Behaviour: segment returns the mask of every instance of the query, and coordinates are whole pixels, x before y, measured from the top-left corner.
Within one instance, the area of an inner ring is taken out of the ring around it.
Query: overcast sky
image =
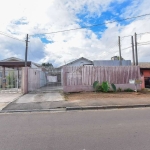
[[[1,0],[0,11],[0,33],[2,32],[22,40],[25,40],[26,34],[29,34],[29,43],[28,60],[30,60],[39,63],[47,62],[51,63],[55,66],[59,66],[80,57],[85,57],[91,60],[104,60],[109,59],[113,56],[118,55],[118,36],[125,36],[132,35],[136,32],[137,34],[145,32],[150,32],[150,16],[147,16],[121,22],[116,20],[137,16],[150,13],[149,5],[149,0],[29,0]],[[4,59],[10,57],[16,57],[24,59],[25,49],[25,42],[19,41],[0,34],[0,59]],[[148,45],[138,45],[139,61],[150,61],[150,44]],[[115,20],[117,21],[115,23],[107,24],[101,26],[97,26],[80,30],[76,30],[67,32],[63,32],[52,34],[42,34],[58,31],[87,26],[94,24],[106,23]],[[131,37],[121,38],[121,45],[122,49],[131,46]],[[132,53],[131,48],[122,50],[122,57],[125,59],[132,59]],[[138,35],[138,43],[150,41],[150,34],[144,34],[142,35]]]

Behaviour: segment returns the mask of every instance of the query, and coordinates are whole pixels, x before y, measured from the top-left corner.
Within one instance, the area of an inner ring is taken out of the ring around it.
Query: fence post
[[[22,83],[21,84],[22,94],[24,94],[28,93],[28,67],[23,67],[22,70]]]

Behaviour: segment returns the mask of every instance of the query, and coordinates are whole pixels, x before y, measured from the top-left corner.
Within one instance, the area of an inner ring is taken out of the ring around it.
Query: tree
[[[54,66],[50,63],[42,63],[42,66],[47,67],[52,67]]]
[[[119,60],[120,57],[118,56],[114,56],[110,59],[113,60]],[[121,60],[124,60],[123,56],[122,58],[121,56]]]

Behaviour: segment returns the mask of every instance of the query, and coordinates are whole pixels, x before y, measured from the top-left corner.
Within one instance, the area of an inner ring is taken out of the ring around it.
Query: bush
[[[112,83],[111,86],[114,92],[118,91],[117,90],[115,84]]]
[[[108,92],[110,88],[108,82],[104,82],[101,84],[97,81],[96,80],[93,84],[93,88],[94,88],[96,92]]]
[[[117,92],[121,92],[123,90],[119,87],[117,90]]]
[[[133,92],[135,91],[129,88],[126,89],[124,89],[124,92]]]
[[[99,85],[99,81],[95,81],[93,84],[93,87],[96,91],[97,86]]]
[[[104,92],[108,92],[110,88],[108,82],[106,81],[107,82],[103,82],[101,86],[102,86],[102,91]]]

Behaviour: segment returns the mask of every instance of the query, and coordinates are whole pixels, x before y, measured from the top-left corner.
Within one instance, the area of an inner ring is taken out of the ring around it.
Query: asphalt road
[[[110,110],[88,111],[75,111],[67,112],[51,113],[47,112],[43,113],[24,113],[4,114],[0,114],[0,150],[150,150],[150,108],[144,108],[142,109],[132,109]]]

